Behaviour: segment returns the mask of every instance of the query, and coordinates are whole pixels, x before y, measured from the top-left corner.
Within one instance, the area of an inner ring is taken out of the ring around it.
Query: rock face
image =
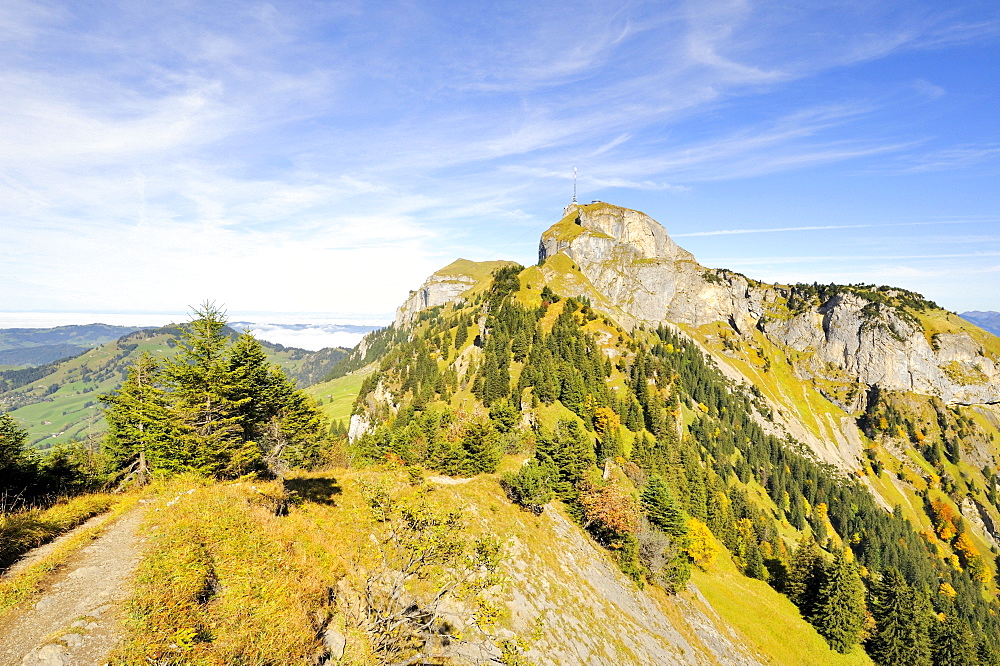
[[[841,294],[834,297],[815,311],[806,312],[788,320],[762,323],[761,327],[771,339],[799,351],[815,354],[805,363],[813,375],[822,376],[830,363],[861,383],[940,397],[945,401],[969,404],[996,402],[1000,397],[1000,369],[995,360],[988,357],[967,332],[941,333],[934,340],[937,350],[928,340],[919,324],[902,318],[890,308],[871,308],[870,302],[853,294]]]
[[[432,307],[448,303],[475,284],[475,280],[470,277],[459,275],[452,276],[435,273],[428,278],[418,290],[412,292],[407,300],[397,309],[395,323],[397,327],[412,322],[420,311]]]
[[[465,259],[459,259],[428,277],[420,288],[411,292],[407,300],[396,311],[395,325],[399,327],[413,322],[420,311],[456,300],[462,294],[496,269],[511,263],[506,261],[473,262]]]
[[[816,307],[792,315],[784,306],[789,288],[756,282],[733,272],[703,268],[690,253],[675,244],[661,225],[642,213],[602,203],[581,206],[573,204],[566,209],[564,218],[542,235],[539,250],[540,263],[560,252],[572,259],[592,285],[639,322],[653,325],[668,322],[696,327],[722,321],[748,339],[757,328],[773,343],[802,353],[799,371],[808,376],[863,383],[889,389],[935,395],[951,403],[991,403],[1000,401],[1000,360],[988,352],[966,331],[958,329],[928,337],[919,321],[887,305],[872,302],[852,293],[839,293]]]
[[[739,274],[714,272],[700,265],[690,253],[676,245],[658,222],[640,212],[600,203],[585,206],[569,205],[563,219],[542,235],[538,259],[542,261],[559,252],[566,252],[597,289],[639,321],[654,324],[666,321],[698,326],[717,321],[729,321],[739,330],[752,328],[763,314],[763,303],[768,291],[752,288],[748,280]]]

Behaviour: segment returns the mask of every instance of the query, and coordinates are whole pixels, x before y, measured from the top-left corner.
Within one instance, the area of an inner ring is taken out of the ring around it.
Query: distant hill
[[[4,350],[0,352],[0,366],[39,366],[55,361],[73,357],[83,353],[89,347],[82,347],[70,344],[56,344]]]
[[[980,327],[981,328],[994,334],[1000,336],[1000,312],[992,311],[970,311],[959,314],[962,318]]]
[[[57,360],[76,356],[87,350],[112,341],[140,329],[139,327],[116,326],[96,323],[87,325],[71,325],[48,328],[18,328],[0,329],[0,366],[42,365]]]
[[[0,370],[0,411],[8,411],[28,429],[34,447],[44,449],[65,442],[99,437],[105,428],[98,395],[118,389],[130,366],[144,350],[158,357],[172,357],[176,346],[174,339],[180,332],[179,326],[143,329],[126,329],[128,333],[118,338],[94,347],[83,349],[72,357],[55,360],[41,365]],[[316,352],[279,345],[261,340],[270,360],[278,364],[303,387],[316,383],[330,371],[350,350],[341,348],[328,348]],[[230,328],[230,335],[234,337],[239,334]],[[36,329],[40,333],[54,329]],[[98,325],[106,329],[121,328]]]

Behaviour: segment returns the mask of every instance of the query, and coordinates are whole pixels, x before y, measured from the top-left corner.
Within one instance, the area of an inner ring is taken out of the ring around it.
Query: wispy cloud
[[[908,50],[995,40],[997,24],[980,16],[895,3],[795,9],[748,1],[689,2],[666,8],[646,3],[504,3],[456,7],[431,3],[296,2],[256,5],[166,2],[141,7],[101,1],[87,4],[10,0],[0,5],[0,28],[9,47],[0,54],[0,221],[5,231],[0,270],[8,303],[137,303],[159,293],[163,309],[210,295],[310,310],[318,300],[342,304],[331,309],[390,309],[439,262],[533,245],[532,232],[546,223],[556,192],[567,191],[573,165],[581,166],[581,187],[599,196],[606,190],[685,198],[703,185],[841,164],[959,170],[996,160],[996,146],[928,139],[927,133],[883,131],[906,106],[949,97],[938,79],[910,76],[897,84],[909,97],[811,85],[823,73]],[[701,232],[701,236],[892,226],[873,224],[834,225],[804,223]]]
[[[989,145],[958,146],[913,156],[908,160],[909,164],[900,165],[899,171],[913,173],[964,169],[990,162],[996,162],[1000,157],[1000,144],[987,144]]]

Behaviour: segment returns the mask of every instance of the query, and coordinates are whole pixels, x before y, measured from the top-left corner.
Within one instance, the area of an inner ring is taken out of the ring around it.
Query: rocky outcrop
[[[397,328],[413,322],[422,310],[451,302],[458,299],[461,295],[482,280],[490,276],[493,271],[513,262],[497,261],[475,262],[463,259],[459,259],[428,277],[420,288],[411,292],[406,301],[397,309],[395,323]]]
[[[761,328],[772,340],[798,351],[813,353],[804,365],[815,376],[824,376],[831,364],[859,382],[884,388],[940,396],[945,402],[967,404],[996,402],[1000,397],[1000,369],[995,361],[988,357],[968,333],[941,333],[936,336],[932,346],[919,322],[906,320],[890,307],[872,307],[871,302],[852,294],[839,294],[816,310],[811,310],[787,320],[762,322]]]
[[[760,283],[733,272],[704,268],[692,255],[672,241],[662,225],[641,212],[601,203],[568,206],[562,220],[541,235],[539,262],[564,252],[593,286],[637,322],[654,325],[669,322],[696,327],[724,321],[743,337],[751,338],[755,328],[761,331],[775,344],[801,353],[798,369],[801,375],[874,385],[884,388],[939,396],[947,402],[972,404],[1000,402],[1000,360],[987,353],[967,332],[958,329],[928,337],[918,320],[888,305],[876,303],[853,293],[839,293],[820,305],[790,314],[784,306],[788,288]]]
[[[697,263],[694,257],[671,240],[663,226],[643,213],[602,203],[584,206],[570,205],[563,219],[543,234],[539,250],[539,260],[543,261],[559,252],[565,252],[599,291],[640,322],[651,323],[670,322],[698,326],[721,320],[729,322],[738,330],[752,328],[764,313],[763,304],[770,290],[756,287],[739,274],[709,270]]]
[[[412,291],[406,301],[397,309],[395,323],[397,327],[413,322],[420,311],[431,307],[445,304],[457,298],[465,291],[475,284],[475,280],[471,277],[460,275],[441,275],[434,273],[416,291]]]

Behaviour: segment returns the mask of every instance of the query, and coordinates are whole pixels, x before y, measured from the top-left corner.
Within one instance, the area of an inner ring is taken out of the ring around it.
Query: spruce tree
[[[467,424],[462,440],[462,447],[465,452],[464,462],[462,468],[462,474],[470,476],[481,473],[492,473],[496,471],[502,452],[499,435],[490,420],[477,420]]]
[[[654,475],[650,477],[641,494],[641,501],[650,522],[668,534],[676,537],[685,535],[687,531],[687,518],[667,486],[660,477]]]
[[[536,456],[541,464],[550,465],[558,472],[552,488],[562,500],[574,496],[576,484],[583,479],[585,471],[596,464],[594,448],[578,420],[572,419],[562,419],[558,422],[555,432],[551,434],[539,432],[536,446]]]
[[[228,350],[226,354],[226,363],[228,371],[228,398],[234,405],[234,414],[238,419],[238,423],[244,440],[256,440],[260,435],[260,425],[269,421],[276,411],[280,399],[277,378],[272,375],[265,351],[259,341],[250,332],[244,332]]]
[[[931,652],[928,631],[931,618],[929,605],[925,597],[909,586],[897,569],[888,569],[875,587],[874,598],[871,608],[876,624],[876,630],[867,643],[867,652],[877,664],[884,666],[896,666],[902,664],[909,666],[931,666]]]
[[[322,418],[309,397],[295,386],[282,370],[269,362],[260,342],[249,333],[243,333],[230,348],[226,356],[229,370],[229,399],[233,405],[244,441],[255,443],[269,468],[276,473],[282,472],[285,465],[303,466],[315,458],[324,427]]]
[[[28,450],[28,433],[9,414],[3,413],[0,416],[0,492],[6,492],[13,496],[19,495],[35,482],[38,472],[37,461]]]
[[[244,438],[243,426],[245,419],[242,413],[250,399],[237,390],[241,376],[229,366],[227,355],[229,338],[225,331],[226,314],[212,303],[205,302],[195,312],[196,317],[182,332],[177,356],[167,364],[165,373],[179,419],[178,435],[183,453],[180,463],[185,468],[217,477],[233,477],[261,468],[263,460],[260,451],[255,443]]]
[[[823,570],[823,555],[814,539],[808,536],[803,536],[800,540],[791,561],[785,588],[786,594],[799,608],[804,617],[810,617],[818,599]]]
[[[865,619],[865,589],[855,564],[847,559],[845,551],[840,551],[832,563],[824,567],[822,578],[812,612],[808,619],[834,650],[846,654],[858,643]]]
[[[975,639],[967,623],[957,616],[954,607],[950,604],[946,604],[943,613],[945,617],[932,620],[930,642],[934,666],[972,666],[980,661],[977,654]]]
[[[179,471],[182,467],[174,429],[174,415],[170,409],[167,392],[163,388],[159,362],[148,353],[143,353],[129,369],[125,380],[118,391],[99,397],[107,406],[105,413],[108,429],[102,447],[111,469],[132,472],[140,483],[145,482],[152,471]]]

